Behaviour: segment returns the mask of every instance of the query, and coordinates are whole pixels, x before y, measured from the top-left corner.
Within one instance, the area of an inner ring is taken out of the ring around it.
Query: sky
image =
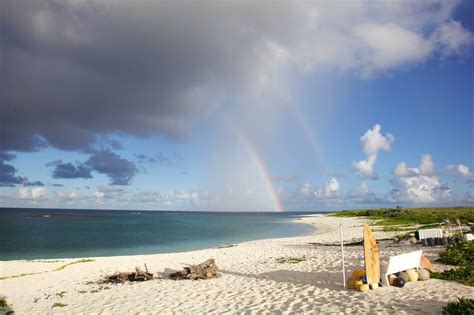
[[[398,206],[415,207],[474,204],[474,94],[474,3],[470,1],[233,1],[171,1],[33,0],[7,1],[0,2],[0,207],[229,211],[317,211]]]

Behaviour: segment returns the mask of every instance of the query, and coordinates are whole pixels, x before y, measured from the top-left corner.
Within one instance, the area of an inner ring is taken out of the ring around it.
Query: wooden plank
[[[376,240],[371,229],[369,228],[368,224],[364,224],[364,249],[365,267],[367,282],[369,284],[379,284],[380,280],[380,260],[379,253],[377,245]]]

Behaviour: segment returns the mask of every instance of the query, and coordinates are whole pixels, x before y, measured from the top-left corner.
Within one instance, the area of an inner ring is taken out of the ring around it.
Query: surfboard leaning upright
[[[371,285],[376,284],[378,285],[380,281],[380,260],[379,253],[376,241],[372,231],[369,227],[367,223],[364,226],[364,249],[365,267],[367,282],[367,284]]]

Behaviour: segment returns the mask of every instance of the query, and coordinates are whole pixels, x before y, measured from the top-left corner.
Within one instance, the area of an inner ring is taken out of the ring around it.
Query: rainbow
[[[256,166],[270,196],[273,204],[276,211],[283,212],[283,207],[278,192],[275,187],[271,176],[267,168],[261,155],[251,141],[246,136],[244,131],[235,124],[235,122],[227,117],[231,129],[238,138],[240,142],[245,148]],[[312,131],[309,124],[305,118],[300,107],[293,102],[290,97],[286,97],[287,102],[284,102],[285,107],[294,118],[302,130],[305,138],[309,145],[314,156],[318,162],[321,169],[325,174],[326,168],[315,134]]]
[[[320,146],[318,145],[318,141],[315,136],[310,127],[309,124],[302,113],[301,108],[294,103],[290,101],[284,103],[288,110],[293,116],[302,130],[306,140],[309,144],[312,151],[321,168],[325,173],[326,167],[320,150]]]
[[[249,140],[245,135],[245,133],[234,124],[235,123],[230,122],[231,129],[237,136],[241,144],[243,145],[253,161],[258,170],[272,201],[274,207],[277,212],[283,212],[283,209],[281,201],[277,191],[273,184],[272,178],[265,164],[263,159],[253,144]]]

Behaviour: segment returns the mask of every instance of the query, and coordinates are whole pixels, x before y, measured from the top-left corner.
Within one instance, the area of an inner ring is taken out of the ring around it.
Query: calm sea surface
[[[250,240],[292,236],[311,232],[310,226],[290,222],[290,220],[301,216],[303,214],[291,213],[244,213],[198,212],[144,211],[86,210],[33,209],[16,209],[0,208],[0,260],[79,257],[97,256],[128,255],[184,251],[210,247]]]

